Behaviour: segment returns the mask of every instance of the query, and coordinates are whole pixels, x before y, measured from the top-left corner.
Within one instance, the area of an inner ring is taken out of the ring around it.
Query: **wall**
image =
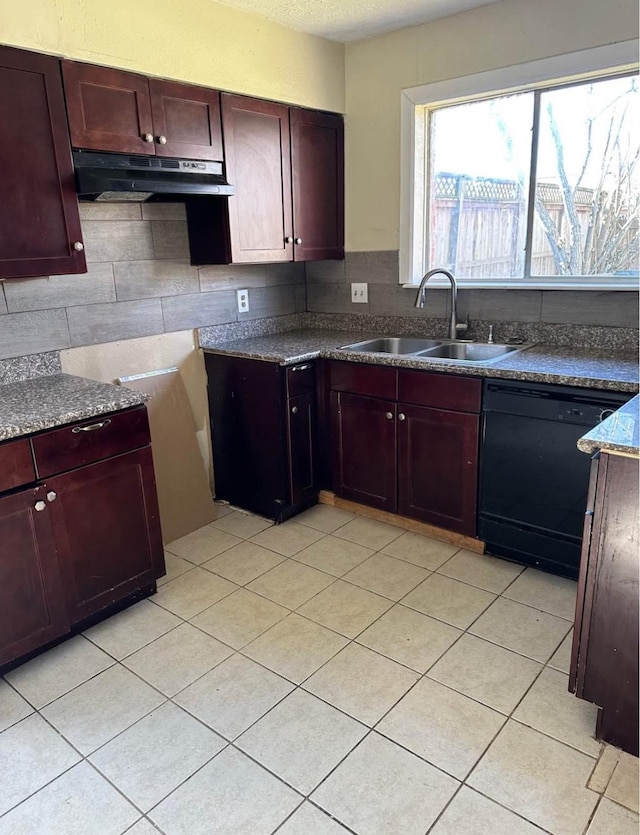
[[[252,14],[239,11],[210,0],[135,0],[3,0],[0,24],[0,42],[25,48],[218,88],[328,110],[344,112],[344,45],[293,31]]]
[[[400,181],[400,93],[402,89],[621,41],[638,36],[638,6],[635,0],[503,0],[496,3],[440,20],[348,45],[346,53],[347,137],[346,145],[347,249],[351,251],[395,250],[399,247]]]

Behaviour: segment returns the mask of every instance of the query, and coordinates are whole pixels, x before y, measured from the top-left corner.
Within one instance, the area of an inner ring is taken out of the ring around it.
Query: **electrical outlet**
[[[248,289],[242,289],[236,291],[237,297],[237,309],[239,313],[245,313],[249,311],[249,293]]]
[[[351,299],[352,303],[368,303],[368,283],[351,283]]]

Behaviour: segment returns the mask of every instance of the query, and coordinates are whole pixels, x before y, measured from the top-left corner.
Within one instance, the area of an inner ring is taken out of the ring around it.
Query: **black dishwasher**
[[[571,578],[577,578],[580,559],[581,542],[589,479],[590,457],[578,450],[576,445],[579,438],[631,398],[631,394],[540,384],[494,380],[486,380],[484,386],[483,415],[483,451],[481,464],[478,536],[486,542],[488,553],[505,557]]]

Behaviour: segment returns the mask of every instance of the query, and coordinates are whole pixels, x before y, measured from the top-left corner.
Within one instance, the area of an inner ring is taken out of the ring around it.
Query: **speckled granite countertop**
[[[621,407],[612,415],[589,432],[578,441],[578,448],[585,453],[592,454],[598,450],[609,452],[619,452],[634,455],[640,455],[640,396],[636,396]]]
[[[538,345],[489,363],[464,363],[376,353],[364,353],[342,350],[340,346],[385,335],[378,332],[315,330],[298,330],[220,343],[201,339],[201,347],[208,352],[277,362],[285,366],[320,357],[358,362],[475,376],[513,379],[621,391],[638,392],[638,361],[636,354],[589,349]]]
[[[0,441],[6,440],[92,417],[139,405],[148,400],[145,394],[111,384],[99,382],[80,377],[59,373],[0,385]]]

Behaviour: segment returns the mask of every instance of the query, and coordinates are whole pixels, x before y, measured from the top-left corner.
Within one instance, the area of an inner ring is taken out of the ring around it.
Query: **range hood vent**
[[[166,198],[173,194],[176,200],[195,195],[210,195],[228,196],[234,194],[234,188],[225,181],[222,162],[214,162],[156,157],[135,156],[87,151],[73,151],[78,196],[84,199],[102,201],[132,201],[141,202],[160,194]]]

